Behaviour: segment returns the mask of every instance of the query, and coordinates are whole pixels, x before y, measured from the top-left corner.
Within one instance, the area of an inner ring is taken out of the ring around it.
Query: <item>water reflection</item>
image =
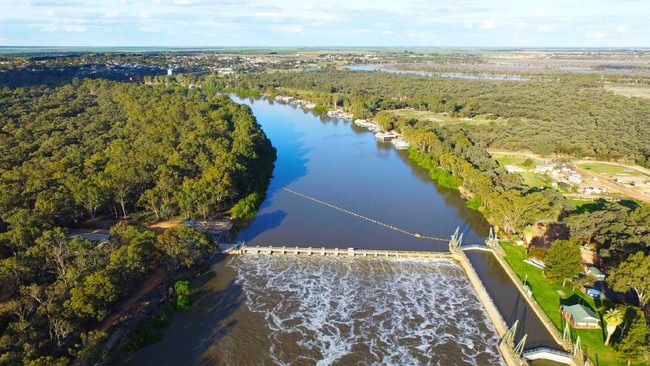
[[[272,211],[257,215],[254,220],[239,229],[244,231],[245,229],[248,240],[253,240],[264,231],[272,230],[280,226],[287,215],[287,213],[283,211]],[[271,200],[266,200],[261,208],[262,209],[271,204]]]
[[[241,234],[252,245],[274,245],[379,249],[446,250],[448,242],[434,242],[411,237],[356,218],[281,190],[286,187],[383,222],[389,223],[412,232],[447,238],[459,226],[466,244],[482,243],[489,230],[489,226],[480,213],[469,209],[458,191],[438,186],[429,179],[428,171],[408,161],[408,152],[394,149],[391,144],[376,141],[372,133],[350,122],[343,122],[309,113],[299,113],[280,102],[270,105],[262,100],[250,105],[263,128],[278,150],[278,161],[267,199],[261,207],[259,216]],[[491,253],[469,253],[470,258],[508,324],[520,319],[520,331],[528,334],[528,344],[554,344],[533,312],[527,311],[527,305]]]

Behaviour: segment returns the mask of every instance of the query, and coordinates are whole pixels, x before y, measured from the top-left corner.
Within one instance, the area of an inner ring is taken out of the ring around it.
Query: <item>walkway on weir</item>
[[[236,254],[257,254],[280,255],[305,255],[309,256],[313,255],[330,256],[370,257],[419,258],[453,258],[452,253],[448,252],[418,251],[382,250],[373,250],[350,248],[344,249],[334,248],[290,247],[284,246],[280,247],[268,246],[244,246],[230,249],[229,253]]]
[[[568,352],[549,348],[547,347],[538,347],[523,352],[522,356],[527,360],[532,361],[540,359],[549,360],[560,363],[570,365],[574,360],[574,355]]]

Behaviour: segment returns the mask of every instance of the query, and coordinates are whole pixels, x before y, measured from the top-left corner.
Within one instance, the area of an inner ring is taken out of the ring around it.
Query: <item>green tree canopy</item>
[[[557,240],[552,243],[544,258],[544,262],[546,265],[544,272],[548,277],[562,280],[562,287],[564,287],[567,281],[578,275],[582,270],[582,258],[580,250],[581,244],[579,240],[574,239],[568,240]]]
[[[646,305],[648,300],[647,296],[650,291],[650,256],[642,252],[638,252],[631,255],[609,273],[608,281],[615,291],[626,292],[632,289],[637,296],[641,307]]]

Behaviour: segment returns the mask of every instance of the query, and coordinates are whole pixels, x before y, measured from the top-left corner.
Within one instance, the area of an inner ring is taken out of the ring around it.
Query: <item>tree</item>
[[[635,361],[641,361],[645,358],[645,362],[650,362],[650,335],[643,312],[636,308],[628,307],[625,313],[625,323],[623,331],[623,337],[620,342],[616,344],[614,348],[621,358],[627,360],[629,365]]]
[[[619,309],[614,308],[609,310],[602,316],[606,324],[607,336],[604,344],[605,346],[609,345],[610,340],[617,327],[623,323],[624,319],[624,313]]]
[[[46,269],[65,281],[66,272],[68,267],[68,262],[73,255],[70,250],[68,243],[69,241],[66,230],[57,227],[52,230],[48,230],[43,232],[42,236],[36,239],[36,244],[27,251],[32,257],[40,257],[44,256]]]
[[[107,270],[100,270],[87,276],[79,286],[70,289],[70,304],[71,308],[79,318],[85,319],[88,318],[96,318],[99,322],[104,318],[110,305],[118,298],[120,290]]]
[[[523,195],[519,190],[512,189],[503,193],[493,192],[488,197],[486,204],[489,210],[488,216],[497,222],[506,233],[512,233],[522,229],[527,226],[543,219],[549,219],[553,220],[558,217],[553,214],[549,199],[542,192],[535,192]]]
[[[620,292],[625,292],[632,288],[636,294],[641,308],[645,307],[647,300],[646,296],[650,290],[650,255],[647,255],[642,252],[638,252],[635,254],[631,255],[624,261],[611,271],[608,281],[614,290]]]
[[[177,309],[182,310],[186,310],[190,305],[190,301],[189,297],[191,293],[192,289],[191,285],[189,281],[177,281],[174,285],[174,292],[177,296],[177,300],[176,305]]]
[[[156,238],[154,232],[147,230],[141,232],[135,229],[131,229],[136,232],[133,236],[129,237],[126,243],[111,253],[110,258],[110,262],[107,268],[114,273],[116,277],[119,276],[122,278],[122,286],[127,287],[131,286],[134,280],[141,278],[150,268],[154,251],[154,245]]]
[[[165,230],[156,240],[156,247],[166,256],[170,268],[174,270],[178,269],[183,265],[189,268],[198,261],[200,257],[217,249],[217,245],[210,235],[199,231],[191,227],[183,225],[181,225]]]
[[[375,123],[377,123],[383,130],[388,131],[392,130],[394,126],[394,117],[391,113],[384,111],[380,111],[375,115],[373,119]]]
[[[544,272],[548,277],[562,279],[562,287],[564,287],[567,279],[570,279],[578,275],[582,270],[582,258],[580,250],[580,241],[576,239],[571,239],[569,240],[558,240],[554,241],[545,256],[544,261],[546,265]]]

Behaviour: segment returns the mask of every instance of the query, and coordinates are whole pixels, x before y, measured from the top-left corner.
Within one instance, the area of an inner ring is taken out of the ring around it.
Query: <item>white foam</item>
[[[251,311],[263,313],[272,335],[269,356],[275,364],[287,364],[306,363],[320,365],[330,365],[346,357],[352,357],[357,364],[463,364],[468,365],[503,364],[497,350],[498,338],[461,267],[451,261],[373,259],[321,257],[267,256],[242,256],[233,262]]]

